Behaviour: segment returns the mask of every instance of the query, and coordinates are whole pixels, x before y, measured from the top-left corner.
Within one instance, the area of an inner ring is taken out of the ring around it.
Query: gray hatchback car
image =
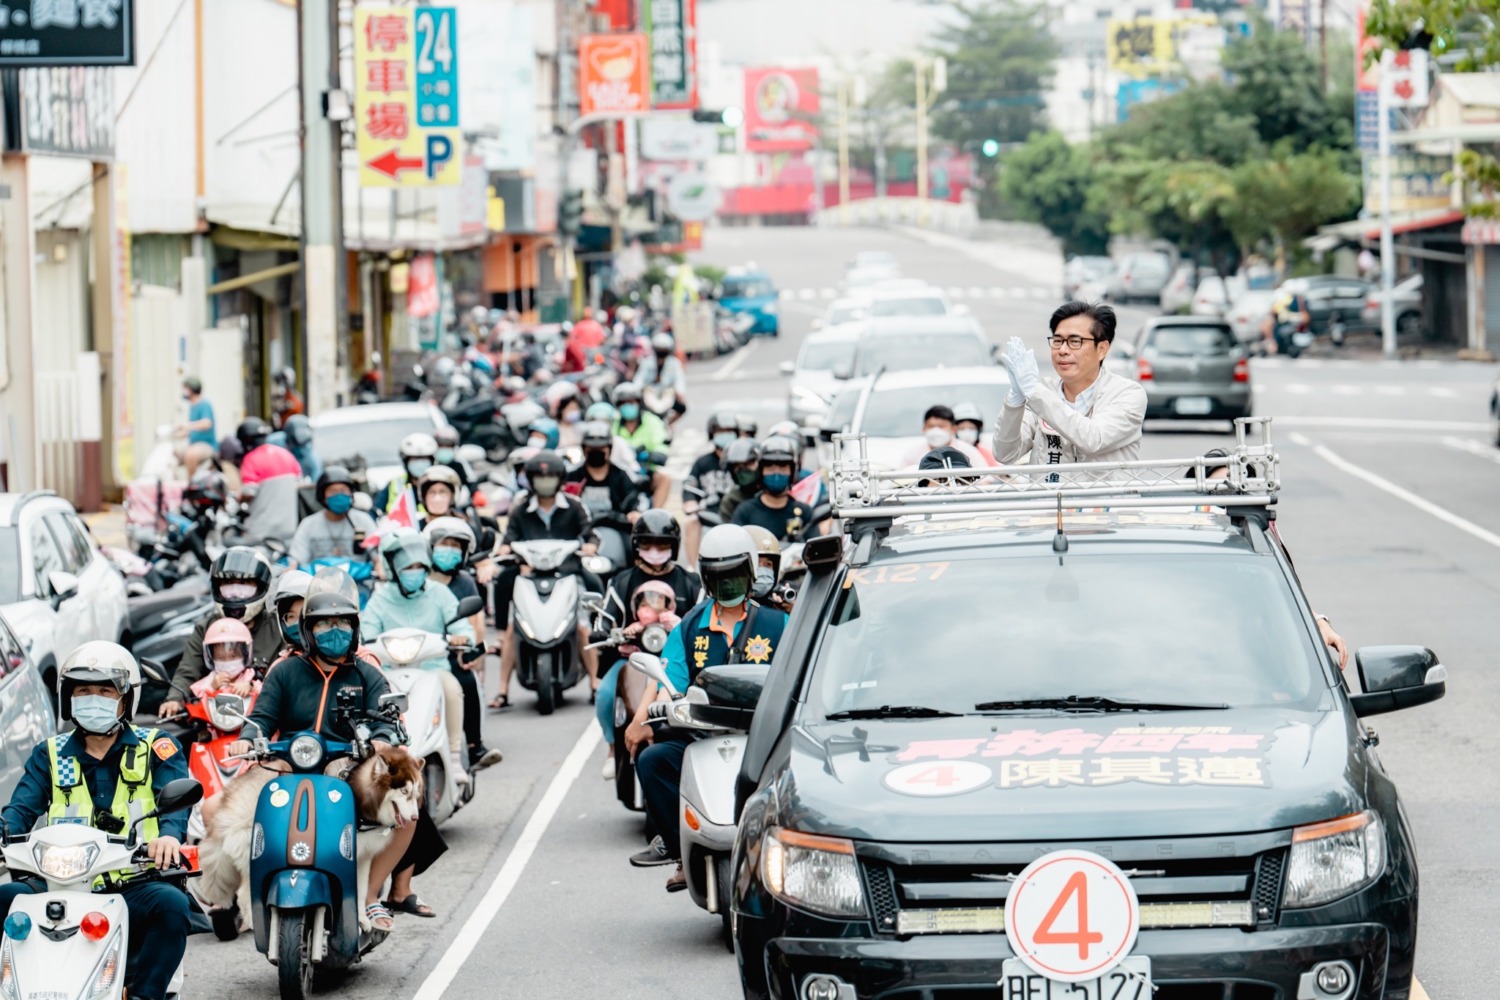
[[[1137,335],[1133,352],[1136,364],[1135,378],[1147,390],[1147,419],[1239,418],[1253,415],[1249,359],[1226,321],[1190,316],[1165,316],[1150,319]]]

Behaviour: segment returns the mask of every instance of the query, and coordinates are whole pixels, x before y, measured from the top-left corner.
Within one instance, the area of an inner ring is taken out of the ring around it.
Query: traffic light
[[[981,145],[981,150],[984,156],[988,158],[993,158],[997,156],[1000,151],[1000,144],[996,139],[990,138],[983,141]]]
[[[737,128],[744,122],[744,116],[741,108],[732,106],[721,109],[693,109],[692,114],[692,120],[696,122],[726,126],[732,128]]]
[[[583,209],[583,192],[571,189],[563,194],[559,207],[559,230],[562,235],[569,237],[575,237],[581,232]]]

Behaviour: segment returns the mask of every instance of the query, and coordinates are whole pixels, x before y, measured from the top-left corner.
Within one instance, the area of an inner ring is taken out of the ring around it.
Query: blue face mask
[[[453,449],[440,449],[436,452],[436,459],[438,463],[443,464],[451,463],[454,459],[455,453]]]
[[[725,450],[737,439],[737,435],[733,432],[727,432],[714,435],[712,442],[715,448],[721,451]]]
[[[397,575],[400,587],[404,594],[411,595],[424,589],[428,574],[427,568],[415,568],[399,571]]]
[[[790,485],[790,476],[784,473],[764,474],[762,480],[765,489],[772,494],[781,494],[787,491]]]
[[[463,555],[461,551],[446,547],[436,549],[433,555],[434,567],[440,571],[447,573],[451,572],[459,567],[463,560]]]
[[[344,625],[335,625],[313,635],[313,642],[317,653],[329,659],[339,659],[345,656],[353,644],[354,634],[352,627]]]
[[[629,422],[637,420],[640,415],[640,408],[637,404],[631,403],[621,404],[619,410],[619,414],[622,421]]]
[[[302,643],[302,639],[299,622],[292,623],[282,623],[282,632],[284,637],[289,643],[300,646]]]
[[[101,695],[74,696],[71,700],[71,714],[80,729],[98,735],[109,734],[120,723],[119,712],[120,701]]]
[[[352,495],[340,493],[326,496],[324,505],[329,512],[339,515],[347,514],[352,509],[354,500]]]

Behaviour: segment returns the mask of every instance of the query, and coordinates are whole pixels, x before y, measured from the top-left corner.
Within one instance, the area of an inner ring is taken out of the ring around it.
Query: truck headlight
[[[762,841],[761,861],[763,882],[772,894],[791,905],[817,913],[841,918],[864,918],[867,914],[862,883],[852,841],[771,827]]]
[[[1368,885],[1383,873],[1385,865],[1385,836],[1382,822],[1373,812],[1365,811],[1325,822],[1299,827],[1294,830],[1286,878],[1286,887],[1283,907],[1294,908],[1317,906],[1342,898]]]

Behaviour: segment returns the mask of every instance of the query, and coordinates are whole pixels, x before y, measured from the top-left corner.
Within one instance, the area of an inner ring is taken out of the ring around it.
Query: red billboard
[[[745,70],[744,126],[747,150],[751,152],[800,152],[812,149],[817,140],[820,99],[818,71],[814,68],[761,67]]]

